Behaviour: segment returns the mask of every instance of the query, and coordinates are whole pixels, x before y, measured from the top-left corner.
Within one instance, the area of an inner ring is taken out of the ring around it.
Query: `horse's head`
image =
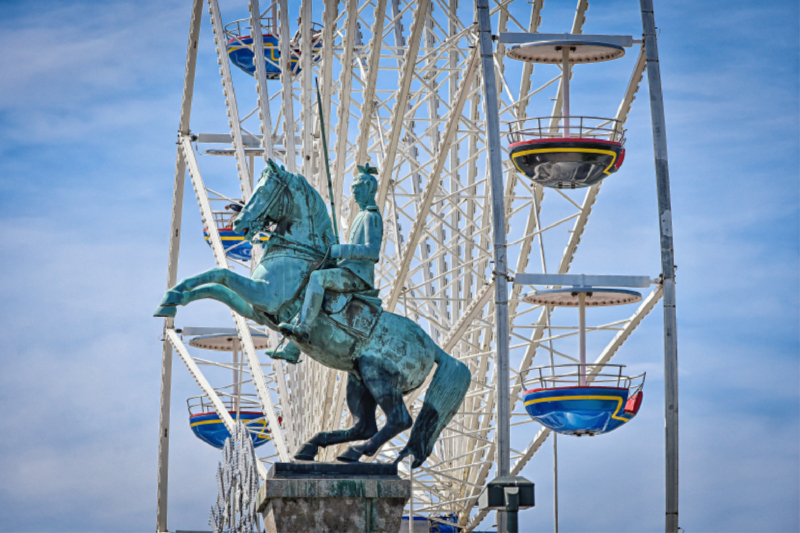
[[[281,199],[288,186],[288,177],[285,171],[272,160],[268,160],[267,166],[262,173],[255,189],[246,204],[233,221],[233,228],[236,233],[244,233],[245,239],[249,241],[256,238],[258,233],[265,230],[268,226],[280,222],[281,218],[285,216],[283,212]]]

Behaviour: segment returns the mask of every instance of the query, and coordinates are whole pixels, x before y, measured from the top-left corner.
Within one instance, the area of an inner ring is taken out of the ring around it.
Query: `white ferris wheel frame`
[[[498,467],[497,360],[492,239],[490,172],[478,165],[489,145],[481,116],[484,85],[476,27],[457,18],[457,0],[324,0],[322,46],[318,61],[312,61],[312,1],[300,1],[300,72],[291,74],[289,39],[280,39],[281,67],[280,90],[269,93],[262,47],[254,46],[256,108],[243,118],[238,106],[218,0],[207,0],[230,129],[227,135],[192,135],[190,121],[204,0],[193,0],[180,120],[170,235],[167,287],[177,282],[185,176],[188,171],[217,267],[231,268],[216,227],[210,198],[192,142],[224,139],[230,143],[243,200],[252,193],[255,156],[246,152],[260,147],[260,157],[280,159],[291,172],[301,172],[328,200],[312,78],[319,75],[325,125],[337,114],[331,132],[333,190],[344,233],[354,210],[346,192],[347,176],[370,156],[380,169],[378,199],[386,221],[385,248],[375,273],[386,310],[404,313],[426,324],[435,342],[470,365],[474,378],[463,407],[445,431],[427,464],[415,473],[411,513],[435,516],[455,511],[460,525],[471,532],[487,514],[472,509],[493,467]],[[270,460],[290,461],[291,451],[314,433],[347,425],[343,374],[306,359],[302,365],[264,364],[259,359],[249,333],[254,325],[232,312],[252,382],[271,428],[273,453],[258,464],[262,477]],[[548,194],[572,212],[541,227],[545,189],[520,179],[512,164],[504,162],[503,209],[509,237],[513,220],[525,219],[507,247],[516,249],[509,275],[524,272],[538,251],[542,273],[568,273],[601,186],[588,187],[580,200],[560,190],[548,189]],[[575,360],[553,348],[553,342],[577,333],[551,324],[551,307],[521,309],[521,286],[513,285],[508,298],[510,350],[519,353],[519,364],[508,380],[510,426],[534,423],[522,415],[520,398],[526,374],[538,353]],[[194,358],[176,332],[173,318],[164,321],[157,530],[166,531],[172,354],[175,349],[230,431],[233,422]],[[505,77],[505,44],[497,43],[493,57],[499,117],[524,119],[532,97],[557,83],[552,115],[558,115],[563,100],[561,75],[533,87],[533,64],[522,63],[519,87],[514,92]],[[594,363],[606,364],[662,297],[663,285],[658,283],[629,317],[588,329],[615,333]],[[523,24],[508,11],[509,1],[491,1],[498,32],[538,32],[544,0],[531,2],[529,19]],[[641,47],[614,119],[624,125],[647,65],[645,47]],[[509,449],[509,473],[518,476],[551,433],[541,428],[522,450]],[[275,0],[264,5],[249,0],[250,26],[260,27],[263,14],[277,11],[278,28],[290,28],[288,0]],[[568,228],[568,239],[555,269],[547,269],[544,237]],[[578,0],[571,33],[581,34],[589,2]],[[405,443],[402,435],[388,443],[373,459],[386,459]],[[407,398],[410,413],[418,412],[425,386]],[[378,74],[397,73],[397,87],[388,90]],[[320,459],[332,460],[342,447],[331,446]],[[323,391],[313,404],[299,391]],[[258,120],[258,135],[246,127],[251,116]],[[407,33],[402,23],[411,14],[412,22]],[[254,246],[253,265],[259,259],[260,247]],[[279,425],[277,403],[282,407],[283,423]],[[409,476],[407,465],[401,465],[401,475]],[[539,310],[535,321],[524,315]],[[445,14],[435,18],[433,7]]]

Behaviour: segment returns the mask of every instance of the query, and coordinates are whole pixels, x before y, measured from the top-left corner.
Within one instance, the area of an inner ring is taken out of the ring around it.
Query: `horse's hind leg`
[[[386,415],[386,424],[366,443],[349,447],[338,459],[345,462],[357,462],[362,455],[374,455],[382,445],[403,431],[411,427],[413,423],[404,403],[401,390],[397,385],[400,381],[397,370],[386,365],[385,359],[377,356],[363,355],[360,359],[360,371],[365,384],[376,401]]]
[[[321,447],[357,440],[363,440],[372,437],[377,431],[377,425],[375,416],[376,402],[365,385],[360,379],[350,374],[348,378],[346,393],[347,404],[354,420],[354,426],[348,429],[329,432],[320,432],[302,446],[294,456],[295,460],[302,460],[313,461]]]

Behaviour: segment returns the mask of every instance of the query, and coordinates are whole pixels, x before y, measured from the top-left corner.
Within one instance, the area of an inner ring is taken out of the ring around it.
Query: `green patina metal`
[[[461,405],[471,379],[468,367],[440,349],[420,327],[408,318],[384,311],[374,288],[374,265],[379,259],[383,222],[374,201],[376,186],[373,168],[366,164],[353,182],[353,195],[361,209],[350,229],[347,244],[337,243],[324,200],[302,175],[290,173],[270,160],[251,197],[234,222],[234,229],[253,241],[262,231],[270,235],[260,261],[249,278],[219,267],[183,280],[166,293],[155,316],[175,316],[177,307],[206,297],[220,301],[240,315],[287,335],[289,342],[283,349],[267,351],[268,356],[295,364],[301,351],[325,366],[348,372],[347,401],[354,423],[350,429],[318,433],[296,452],[296,460],[314,460],[320,447],[352,441],[367,441],[350,447],[337,459],[355,463],[364,455],[374,455],[385,442],[411,427],[409,442],[396,459],[414,455],[413,467],[419,467],[430,454],[436,439]],[[417,421],[412,421],[402,398],[421,386],[432,370],[433,376]],[[386,415],[386,424],[378,431],[375,414],[378,405]]]

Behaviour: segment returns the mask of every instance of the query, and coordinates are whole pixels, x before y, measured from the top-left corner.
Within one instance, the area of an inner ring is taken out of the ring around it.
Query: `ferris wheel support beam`
[[[314,129],[312,116],[314,108],[313,100],[314,96],[312,89],[312,62],[313,48],[311,28],[312,8],[311,0],[302,0],[300,5],[301,13],[300,27],[301,49],[300,61],[302,65],[301,82],[302,135],[302,143],[303,175],[316,181],[317,176],[312,177],[312,166],[313,147],[312,134]],[[314,188],[319,189],[325,188],[316,183]]]
[[[282,85],[283,96],[284,133],[285,164],[290,173],[296,173],[295,127],[293,105],[293,77],[291,63],[291,54],[289,44],[289,21],[287,0],[279,0],[279,25],[280,33],[279,37],[280,57],[280,78]]]
[[[385,308],[390,312],[394,310],[400,296],[405,285],[406,277],[418,243],[423,234],[429,213],[434,199],[434,195],[438,189],[441,178],[449,153],[447,149],[455,138],[472,81],[478,67],[478,55],[474,49],[467,61],[466,69],[459,88],[459,93],[455,103],[451,109],[444,135],[439,145],[434,165],[425,188],[422,193],[422,199],[418,213],[400,259],[400,264],[395,275],[395,281]]]
[[[678,368],[674,251],[666,131],[655,21],[652,0],[640,0],[647,67],[655,161],[661,247],[662,276],[664,293],[663,310],[664,314],[665,431],[666,509],[665,532],[675,533],[679,530],[678,517],[679,505]]]
[[[197,364],[191,356],[175,330],[171,328],[166,331],[165,336],[175,349],[187,367],[190,373],[195,380],[202,391],[208,397],[228,431],[233,435],[234,429],[234,421],[216,392],[202,373]]]
[[[322,49],[321,72],[322,83],[320,88],[322,100],[322,115],[325,123],[330,130],[331,124],[330,120],[331,110],[331,98],[334,91],[333,68],[333,46],[336,27],[336,22],[338,15],[338,0],[325,0],[323,11]],[[319,191],[326,203],[330,203],[330,200],[327,187],[320,187]],[[332,213],[331,218],[337,217],[337,213]],[[330,135],[328,139],[330,142]]]
[[[333,185],[335,205],[342,207],[342,193],[345,169],[350,116],[350,109],[352,101],[352,93],[354,49],[358,18],[358,0],[347,0],[344,38],[343,43],[343,52],[340,97],[340,103],[338,109],[334,166]],[[341,218],[340,213],[334,213],[333,216]]]
[[[263,157],[265,162],[273,157],[272,123],[269,105],[269,97],[266,79],[266,67],[263,46],[257,46],[257,37],[261,37],[261,14],[259,0],[250,0],[249,8],[250,12],[250,21],[252,32],[256,86],[258,98],[261,137],[261,143],[263,150]]]
[[[403,124],[406,113],[411,84],[413,78],[421,42],[421,38],[430,4],[430,0],[419,0],[413,14],[413,20],[410,34],[406,42],[407,49],[404,55],[404,61],[402,69],[399,88],[396,94],[392,119],[388,127],[389,135],[383,167],[380,171],[379,186],[377,196],[377,206],[382,212],[385,204],[389,186],[394,169],[394,163],[399,141],[403,130]]]
[[[531,83],[534,67],[533,62],[523,62],[520,84],[519,97],[515,105],[514,113],[517,120],[527,118],[527,104],[530,97]],[[531,6],[531,12],[528,33],[538,33],[538,29],[541,22],[541,11],[543,7],[544,0],[535,0]],[[505,208],[508,212],[513,204],[514,192],[519,175],[513,170],[507,173],[505,196],[507,200]],[[526,243],[528,248],[525,254],[525,244],[519,258],[519,263],[525,263],[521,268],[517,267],[517,272],[523,271],[527,265],[528,256],[530,252],[530,244]],[[534,192],[537,196],[539,206],[544,195],[543,186],[534,187]],[[531,226],[529,221],[528,226],[532,229],[536,226]],[[515,314],[512,307],[511,315]],[[531,233],[527,230],[525,235]],[[513,295],[512,300],[517,296]]]
[[[162,359],[158,465],[156,528],[157,533],[167,532],[168,482],[172,364],[172,346],[165,338],[162,344]],[[177,146],[176,165],[172,205],[167,272],[167,289],[176,285],[182,221],[183,199],[185,187],[186,162],[183,156],[181,146]],[[197,58],[197,50],[201,25],[203,0],[194,0],[190,24],[179,127],[179,135],[189,135],[190,122]],[[174,318],[168,316],[164,321],[164,331],[174,327]]]
[[[333,75],[332,73],[333,45],[336,27],[336,21],[338,17],[338,0],[325,0],[323,12],[323,38],[322,61],[322,83],[321,89],[323,105],[323,112],[325,124],[330,125],[330,119],[331,97],[333,90]]]
[[[486,127],[487,147],[487,169],[490,180],[495,269],[493,273],[495,284],[495,345],[496,349],[495,374],[497,408],[496,412],[497,476],[505,476],[509,474],[510,462],[509,342],[508,283],[505,210],[499,122],[498,97],[494,65],[491,24],[488,0],[475,0],[484,89],[484,115]],[[506,533],[507,528],[505,511],[497,512],[498,533]]]
[[[227,109],[229,127],[231,128],[231,134],[240,186],[245,202],[249,198],[252,192],[252,180],[245,154],[237,102],[231,74],[230,62],[228,61],[224,28],[217,0],[208,0],[209,9],[214,37],[216,53],[222,79],[223,92]],[[213,218],[209,220],[209,225],[214,225]]]
[[[358,135],[356,145],[357,154],[355,160],[356,165],[363,164],[367,155],[368,145],[373,115],[375,111],[375,92],[379,69],[385,19],[387,0],[378,0],[374,10],[374,23],[373,23],[370,55],[367,68],[367,77],[363,94],[363,101],[358,129]]]

